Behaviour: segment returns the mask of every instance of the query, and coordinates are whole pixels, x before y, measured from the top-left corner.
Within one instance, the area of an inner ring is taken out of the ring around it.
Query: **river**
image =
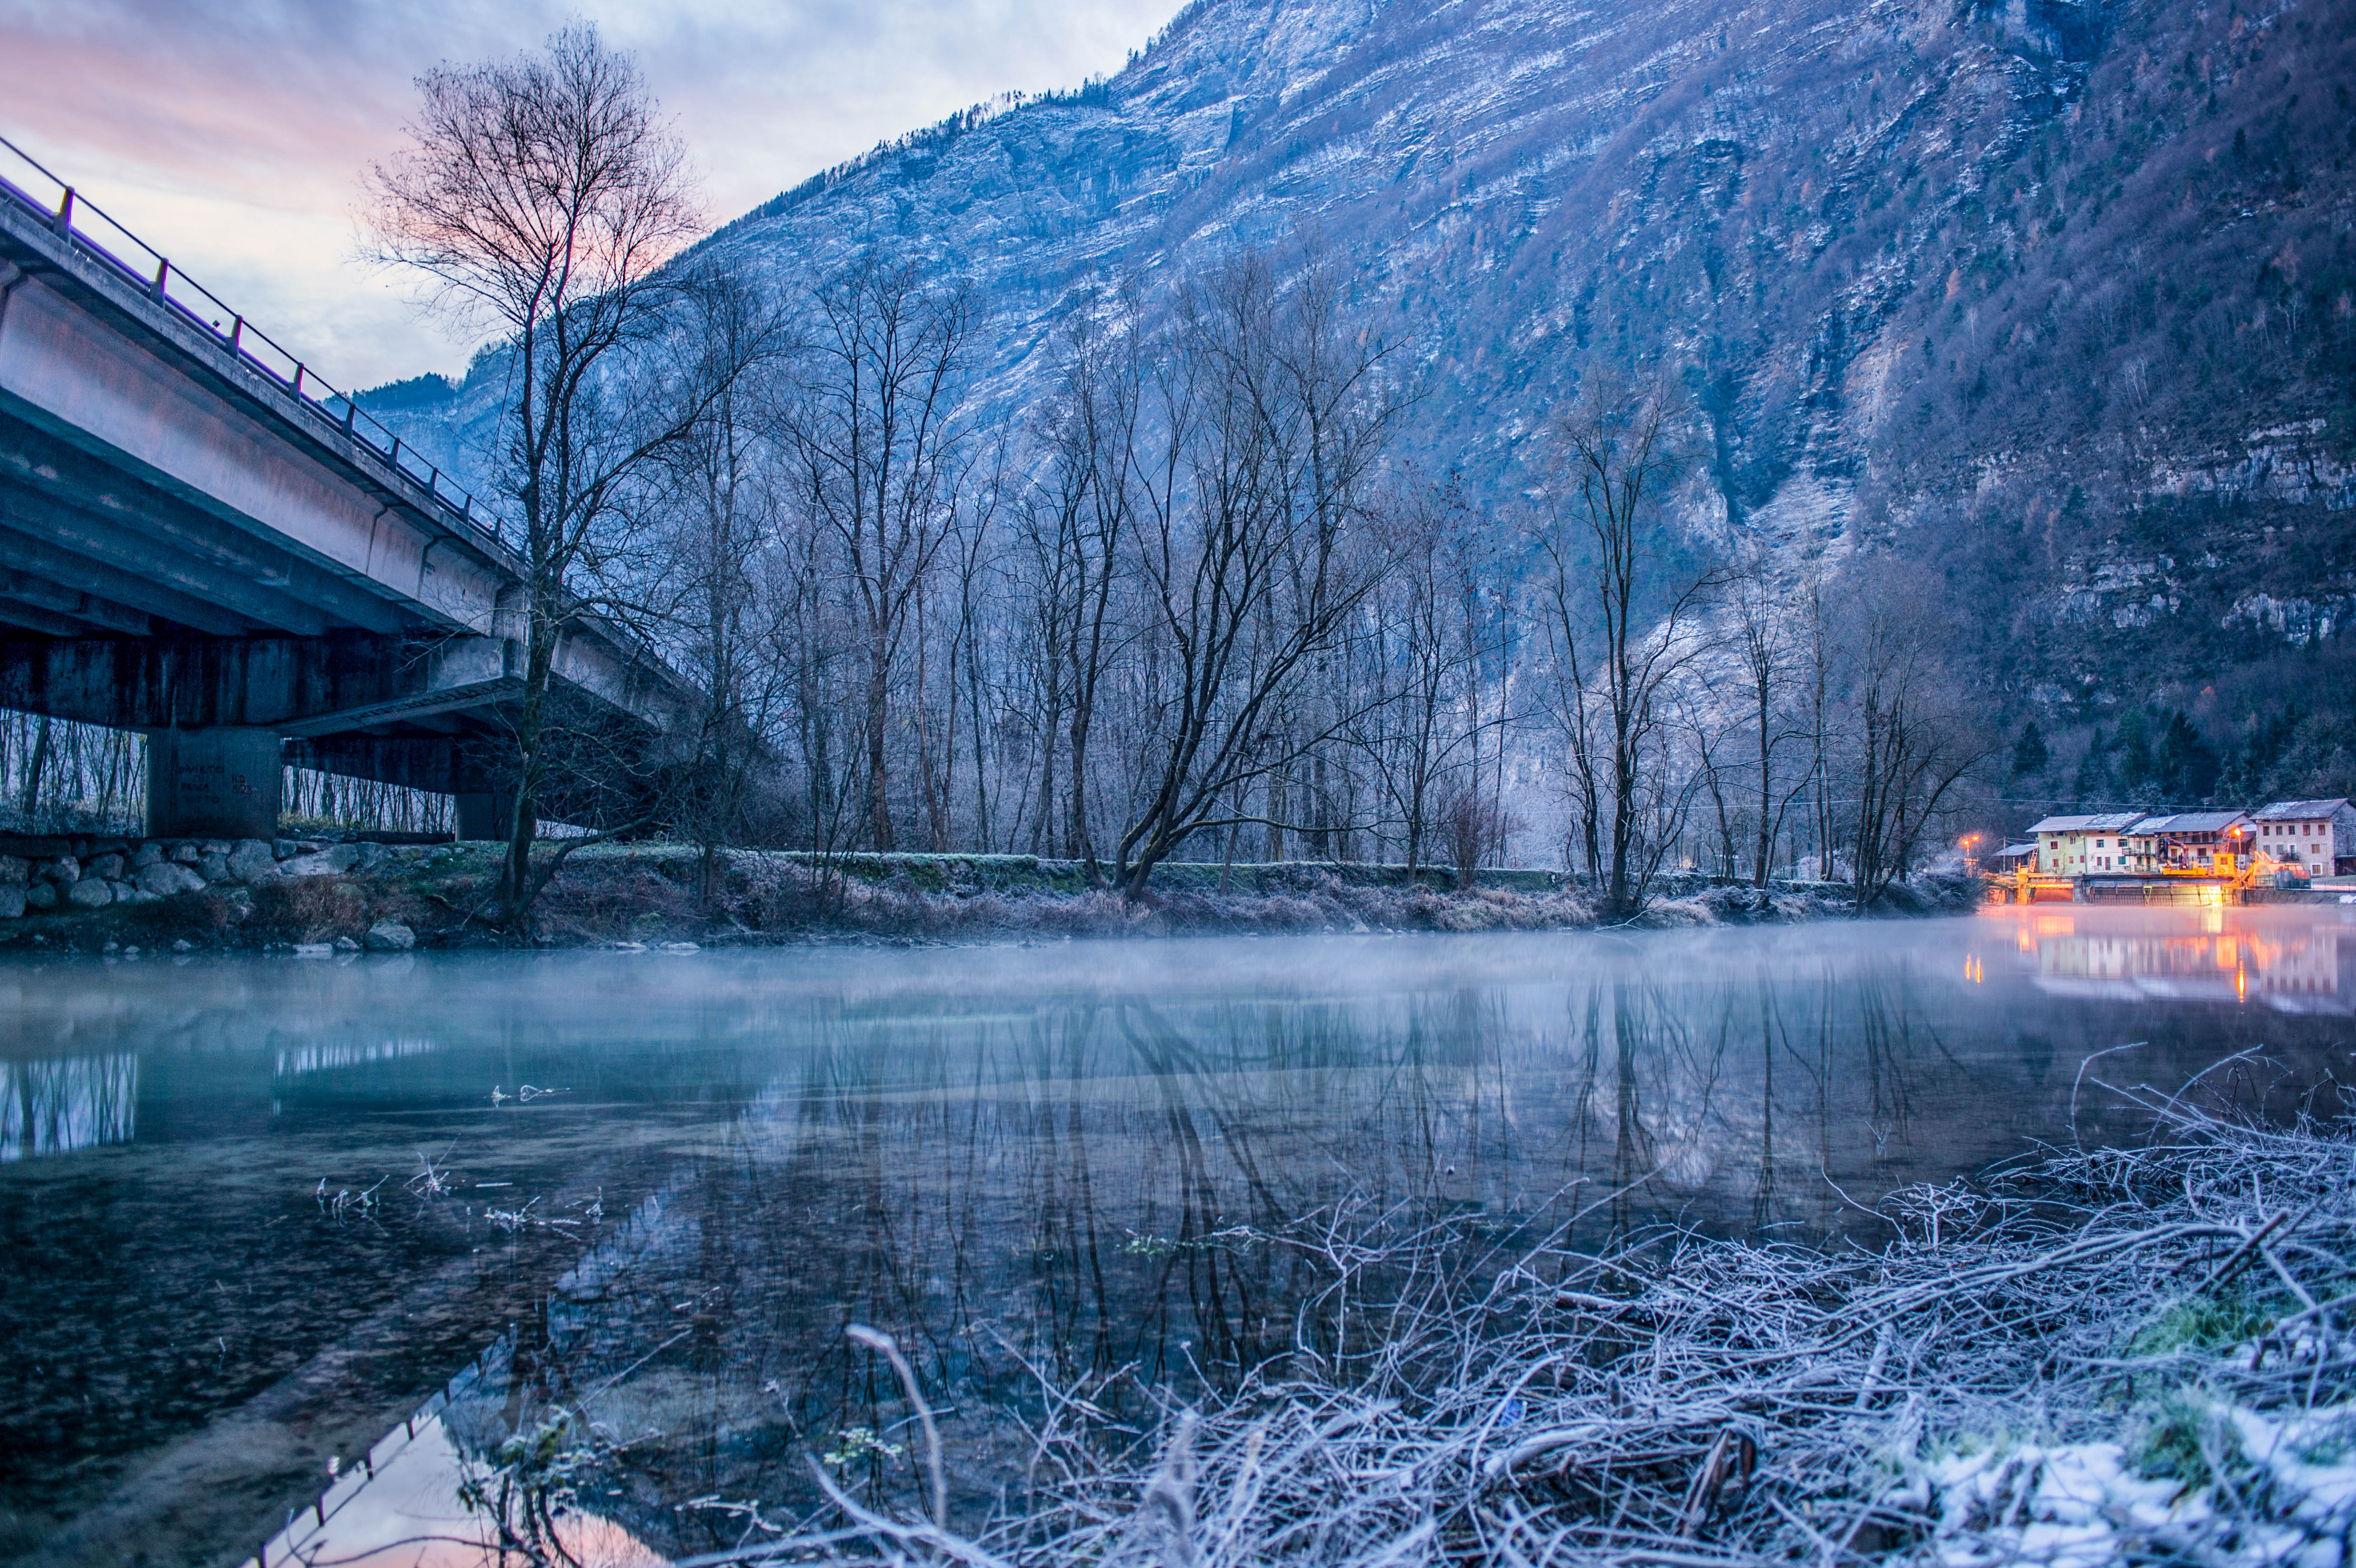
[[[1657,1224],[1838,1245],[1878,1243],[1874,1202],[1896,1185],[1967,1175],[2046,1142],[2136,1136],[2143,1123],[2115,1088],[2204,1082],[2251,1109],[2335,1115],[2356,1046],[2356,908],[2122,911],[2046,906],[1938,921],[1613,933],[1205,940],[988,947],[16,962],[0,965],[0,1563],[234,1563],[302,1549],[379,1564],[490,1562],[455,1490],[462,1475],[558,1408],[582,1413],[603,1435],[566,1528],[584,1559],[648,1565],[729,1546],[808,1497],[807,1456],[878,1477],[908,1465],[890,1371],[842,1333],[864,1320],[905,1344],[942,1416],[962,1507],[1019,1485],[1035,1372],[1066,1382],[1133,1368],[1134,1387],[1222,1378],[1293,1345],[1324,1275],[1308,1237],[1389,1216],[1447,1217],[1499,1243],[1564,1227],[1576,1243]]]

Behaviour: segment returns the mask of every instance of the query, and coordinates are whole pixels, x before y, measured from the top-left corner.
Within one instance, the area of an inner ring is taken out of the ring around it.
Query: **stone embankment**
[[[595,945],[677,940],[743,944],[839,938],[949,942],[1250,933],[1571,930],[1604,924],[1720,925],[1811,920],[1856,912],[1845,889],[1829,884],[1780,884],[1768,889],[1666,883],[1635,921],[1605,921],[1586,891],[1556,871],[1483,869],[1472,889],[1430,869],[1318,863],[1164,866],[1141,899],[1088,886],[1085,865],[1019,856],[862,855],[825,858],[780,851],[725,850],[708,863],[693,846],[638,841],[583,847],[533,908],[530,941],[547,945]],[[509,944],[493,917],[501,846],[487,843],[385,843],[322,836],[261,840],[0,838],[0,947],[351,950]],[[1929,877],[1891,891],[1871,913],[1920,915],[1970,908],[1979,891],[1970,879]]]
[[[306,838],[223,840],[0,836],[0,923],[38,922],[38,917],[132,911],[191,895],[208,895],[187,906],[206,917],[198,923],[210,928],[234,927],[253,915],[256,890],[299,880],[359,878],[422,859],[433,853],[431,847]],[[369,922],[364,936],[347,939],[347,946],[403,951],[414,944],[414,933],[400,922]]]

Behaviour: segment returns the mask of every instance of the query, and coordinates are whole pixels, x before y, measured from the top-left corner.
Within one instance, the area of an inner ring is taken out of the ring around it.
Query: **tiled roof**
[[[2350,803],[2344,798],[2323,800],[2306,800],[2272,803],[2251,814],[2258,821],[2276,821],[2306,818],[2329,818]]]
[[[2031,833],[2104,832],[2127,829],[2138,822],[2143,815],[2137,812],[2047,817],[2027,830]]]
[[[2180,813],[2170,816],[2146,818],[2136,826],[2139,834],[2218,832],[2244,818],[2248,814],[2238,810]]]

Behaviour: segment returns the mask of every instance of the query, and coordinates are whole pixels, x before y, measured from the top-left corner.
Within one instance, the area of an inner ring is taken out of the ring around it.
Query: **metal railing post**
[[[232,328],[228,340],[228,349],[234,358],[241,354],[241,343],[244,323],[242,315],[239,315],[233,317]]]
[[[52,225],[55,232],[61,236],[69,236],[71,230],[72,215],[76,193],[70,186],[64,187],[64,193]]]
[[[166,300],[166,289],[170,265],[168,259],[159,258],[153,287],[153,295],[159,304]]]

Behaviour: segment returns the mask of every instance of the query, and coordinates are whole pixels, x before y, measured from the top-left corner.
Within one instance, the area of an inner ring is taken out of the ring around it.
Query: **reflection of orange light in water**
[[[2034,954],[2037,950],[2037,937],[2031,930],[2025,926],[2017,932],[2017,945],[2019,952],[2026,954]]]
[[[2235,988],[2238,1000],[2246,1002],[2248,987],[2247,974],[2245,970],[2237,970],[2235,976]]]
[[[2035,932],[2038,936],[2074,934],[2075,926],[2074,916],[2039,916],[2035,922]]]
[[[1965,973],[1967,979],[1976,984],[1984,983],[1985,974],[1985,964],[1976,955],[1967,955],[1965,967]]]

